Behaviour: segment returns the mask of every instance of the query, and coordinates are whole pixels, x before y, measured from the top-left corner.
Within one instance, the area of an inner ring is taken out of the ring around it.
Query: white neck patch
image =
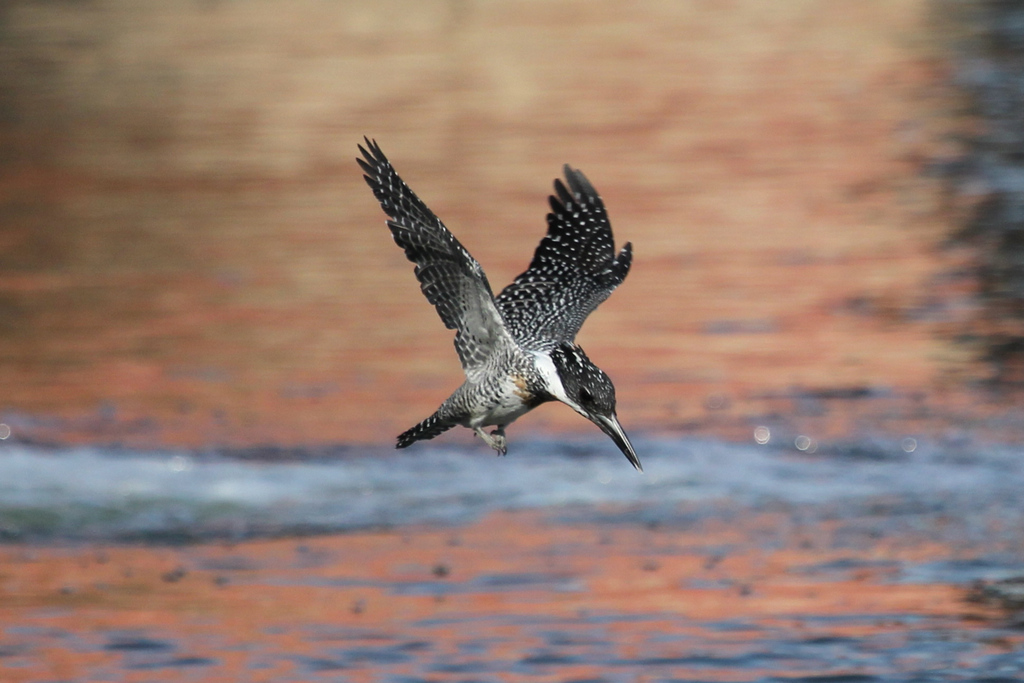
[[[564,387],[556,368],[552,360],[548,354],[538,352],[533,354],[535,360],[535,364],[543,380],[546,391],[560,401],[568,405],[579,412],[577,405],[567,397]]]

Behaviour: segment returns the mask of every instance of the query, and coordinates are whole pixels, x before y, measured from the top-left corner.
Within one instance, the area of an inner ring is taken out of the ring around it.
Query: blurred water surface
[[[63,443],[119,443],[138,447],[383,442],[423,417],[462,380],[450,335],[425,301],[353,159],[364,134],[376,138],[407,181],[482,264],[496,289],[523,270],[545,229],[546,198],[564,162],[583,169],[606,201],[617,240],[634,243],[635,261],[628,280],[585,324],[579,341],[616,382],[624,423],[736,437],[749,421],[788,409],[770,396],[834,390],[899,396],[903,412],[942,403],[938,392],[976,375],[967,353],[949,342],[948,330],[971,308],[967,285],[947,274],[959,261],[937,247],[951,231],[940,182],[920,171],[949,146],[940,36],[934,33],[929,0],[728,4],[658,0],[629,8],[615,1],[521,2],[255,0],[251,2],[15,2],[0,10],[0,184],[0,415],[21,439]],[[573,412],[541,409],[530,420],[550,433],[582,428]],[[843,416],[827,424],[833,434],[853,431]]]
[[[7,681],[104,680],[402,681],[528,679],[550,681],[787,681],[843,683],[1016,680],[1024,665],[1024,638],[1001,611],[967,600],[972,582],[1006,580],[1023,568],[1024,460],[1018,448],[863,440],[809,452],[790,445],[638,438],[647,474],[636,474],[610,444],[597,440],[517,441],[510,456],[495,459],[488,451],[431,445],[409,452],[358,450],[293,462],[259,462],[191,453],[6,447],[0,458],[0,529],[11,545],[0,547],[0,665]]]
[[[709,440],[637,439],[647,473],[634,473],[609,443],[599,440],[520,440],[506,458],[496,458],[484,449],[427,444],[408,451],[353,448],[292,462],[258,461],[182,451],[145,452],[91,448],[46,449],[22,445],[5,446],[0,454],[0,528],[9,540],[166,540],[240,539],[300,532],[333,532],[418,525],[466,523],[497,511],[540,508],[583,519],[670,523],[684,503],[706,515],[717,515],[721,506],[762,511],[776,505],[833,511],[828,514],[880,517],[879,522],[897,525],[908,515],[915,519],[955,518],[957,543],[999,536],[986,526],[993,520],[1009,520],[1024,511],[1024,456],[1018,447],[970,444],[933,446],[913,440],[845,442],[810,452],[801,436],[793,444],[736,444]],[[1015,524],[1002,528],[1008,540],[1020,530]]]
[[[986,370],[957,338],[979,306],[964,255],[940,249],[953,228],[941,181],[922,173],[936,160],[960,163],[950,124],[947,54],[927,0],[872,2],[374,2],[13,2],[0,6],[0,533],[0,679],[17,683],[45,680],[459,681],[790,681],[828,683],[1019,680],[1024,647],[1013,616],[966,600],[972,581],[1011,578],[1024,568],[1022,448],[1020,419],[1011,399],[972,390]],[[616,381],[623,423],[633,431],[647,474],[636,474],[608,442],[585,429],[574,413],[548,405],[522,421],[508,458],[497,459],[462,433],[399,454],[381,444],[428,413],[462,378],[446,332],[426,303],[351,158],[364,133],[377,137],[404,176],[482,263],[497,288],[525,267],[544,228],[545,197],[563,162],[582,167],[604,196],[619,240],[635,243],[635,272],[585,326],[580,341]],[[963,74],[992,95],[1014,76],[976,61]],[[677,438],[683,432],[737,440]]]

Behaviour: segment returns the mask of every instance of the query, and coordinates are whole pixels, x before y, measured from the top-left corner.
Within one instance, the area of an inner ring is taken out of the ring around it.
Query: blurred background
[[[453,680],[622,681],[1012,681],[1024,670],[1022,623],[1024,302],[1024,3],[1005,0],[650,0],[288,0],[5,0],[0,8],[0,679],[14,683],[67,680],[428,681]],[[636,474],[604,435],[563,405],[543,405],[510,428],[510,457],[497,459],[465,429],[396,453],[394,436],[428,415],[463,380],[451,337],[423,296],[354,160],[364,135],[377,140],[404,178],[480,261],[497,290],[525,268],[546,228],[547,197],[565,162],[583,169],[604,197],[618,242],[635,244],[630,277],[589,319],[578,340],[616,383],[620,416],[647,470]]]
[[[564,162],[583,168],[607,201],[617,240],[635,243],[635,265],[628,281],[585,325],[579,341],[616,382],[627,429],[749,439],[753,426],[767,420],[833,437],[859,431],[934,432],[970,406],[952,395],[991,375],[976,349],[956,338],[978,307],[978,280],[963,275],[973,253],[947,245],[966,218],[962,200],[951,202],[948,178],[928,170],[965,156],[963,89],[953,84],[950,41],[969,32],[942,3],[914,0],[891,2],[463,2],[204,2],[7,2],[1,10],[0,137],[0,415],[17,440],[223,447],[385,442],[426,415],[462,380],[450,336],[423,297],[353,159],[363,135],[377,139],[400,173],[482,263],[497,289],[525,268],[545,228],[546,197]],[[548,433],[589,428],[570,411],[546,405],[512,430]]]

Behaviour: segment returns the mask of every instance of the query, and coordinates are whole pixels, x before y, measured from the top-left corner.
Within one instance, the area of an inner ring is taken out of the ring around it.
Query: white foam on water
[[[258,462],[185,453],[113,451],[95,448],[45,449],[13,443],[0,444],[0,535],[12,539],[27,537],[117,538],[154,535],[224,536],[309,530],[341,530],[384,525],[461,522],[492,510],[582,505],[662,506],[700,500],[724,500],[741,507],[776,502],[799,505],[886,498],[927,501],[1014,499],[1024,485],[1024,451],[990,448],[955,455],[924,445],[907,454],[897,441],[890,445],[866,444],[828,455],[705,440],[637,439],[647,473],[639,474],[604,440],[589,441],[519,440],[510,456],[498,459],[483,449],[454,449],[432,444],[401,452],[379,449],[342,457],[301,462]]]

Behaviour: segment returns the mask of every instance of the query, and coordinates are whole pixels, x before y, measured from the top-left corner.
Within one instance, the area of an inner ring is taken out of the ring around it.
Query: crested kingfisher
[[[544,402],[559,400],[594,423],[611,438],[633,466],[642,472],[641,464],[616,415],[615,389],[608,375],[596,366],[573,340],[588,315],[622,283],[631,268],[632,250],[629,242],[616,254],[610,223],[601,198],[581,171],[564,165],[565,182],[555,179],[546,235],[539,244],[528,268],[495,297],[482,267],[398,175],[376,142],[366,138],[357,162],[386,216],[392,236],[411,262],[424,295],[435,308],[447,328],[456,330],[454,344],[467,379],[432,415],[397,437],[397,448],[404,448],[419,440],[431,439],[457,425],[468,427],[502,456],[506,453],[505,427],[524,414]],[[486,426],[497,427],[488,434]]]

